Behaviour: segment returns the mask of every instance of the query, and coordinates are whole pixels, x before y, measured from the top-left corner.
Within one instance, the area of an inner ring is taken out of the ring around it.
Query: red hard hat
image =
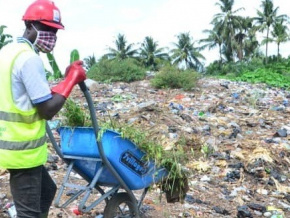
[[[24,15],[23,16],[22,20],[27,21],[38,21],[48,26],[59,29],[64,29],[64,27],[62,23],[61,22],[61,17],[59,9],[55,6],[54,2],[53,2],[49,0],[37,0],[31,4],[27,9]]]

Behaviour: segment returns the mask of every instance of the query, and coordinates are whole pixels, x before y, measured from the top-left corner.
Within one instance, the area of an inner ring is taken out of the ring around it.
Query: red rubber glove
[[[79,83],[84,81],[86,78],[86,72],[83,67],[82,68],[83,62],[81,61],[76,61],[67,67],[65,75],[65,79],[62,81],[57,85],[52,88],[52,93],[57,93],[65,97],[66,99],[69,96],[74,86]]]

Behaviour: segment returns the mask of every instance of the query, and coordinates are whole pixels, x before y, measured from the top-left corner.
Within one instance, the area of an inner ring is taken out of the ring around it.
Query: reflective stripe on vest
[[[30,124],[28,124],[20,122],[10,122],[4,121],[0,119],[0,140],[4,141],[8,141],[15,142],[15,141],[19,142],[23,141],[23,142],[32,140],[36,140],[44,136],[45,134],[45,123],[41,120],[35,122]],[[38,145],[41,146],[41,145],[42,144]]]
[[[0,168],[14,169],[38,166],[46,162],[47,154],[45,120],[41,119],[35,107],[28,111],[24,111],[18,108],[13,99],[12,92],[12,71],[14,63],[19,54],[23,52],[34,52],[28,44],[23,43],[5,45],[0,51],[0,88],[1,86],[0,96]]]
[[[0,111],[0,120],[15,122],[20,122],[30,124],[36,121],[40,120],[38,113],[32,114],[33,115],[24,116],[20,114],[15,113],[11,113]]]
[[[46,142],[46,136],[44,136],[41,138],[36,140],[20,142],[16,142],[4,141],[0,140],[0,149],[13,150],[20,150],[33,149],[38,147]]]

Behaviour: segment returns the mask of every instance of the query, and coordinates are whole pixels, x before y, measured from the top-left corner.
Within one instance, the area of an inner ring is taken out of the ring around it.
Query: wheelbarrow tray
[[[127,185],[132,190],[139,190],[148,187],[153,183],[157,183],[164,177],[167,175],[167,171],[163,168],[156,168],[153,161],[145,161],[141,158],[146,154],[138,148],[132,141],[121,137],[120,133],[108,129],[103,132],[101,138],[101,142],[106,157]],[[84,157],[84,159],[77,159],[74,165],[91,179],[102,165],[102,161],[92,160],[92,158],[99,159],[100,155],[98,149],[98,145],[96,140],[94,127],[60,127],[58,131],[60,135],[60,144],[63,155],[66,156]],[[109,186],[113,186],[119,183],[107,167],[105,167],[98,181],[98,184]]]

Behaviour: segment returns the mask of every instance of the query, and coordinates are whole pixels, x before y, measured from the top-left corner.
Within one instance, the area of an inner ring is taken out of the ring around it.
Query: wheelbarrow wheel
[[[117,193],[112,196],[112,197],[108,202],[104,210],[104,218],[127,217],[134,217],[134,204],[127,193]]]

